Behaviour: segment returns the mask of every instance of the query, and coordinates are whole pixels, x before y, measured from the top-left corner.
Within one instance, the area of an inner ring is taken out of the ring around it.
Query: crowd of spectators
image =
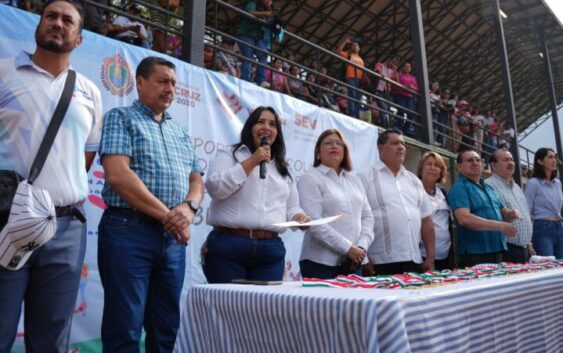
[[[182,50],[182,41],[176,34],[166,33],[157,26],[162,26],[173,30],[180,31],[183,25],[181,20],[167,14],[166,12],[178,13],[181,5],[181,0],[166,1],[166,6],[161,5],[165,1],[156,0],[144,0],[143,2],[152,6],[145,6],[135,1],[119,0],[100,0],[96,3],[105,7],[112,6],[121,11],[125,11],[126,15],[118,14],[98,6],[75,0],[82,5],[84,12],[84,28],[91,31],[128,43],[168,54],[175,57],[180,57]],[[0,4],[16,7],[35,13],[40,14],[47,1],[43,0],[0,0]],[[152,22],[152,26],[146,25],[142,20]]]
[[[396,54],[391,54],[371,66],[367,64],[361,56],[361,38],[347,37],[335,49],[335,54],[348,61],[339,68],[332,67],[330,71],[316,60],[309,61],[303,65],[296,62],[295,53],[286,53],[283,57],[268,55],[272,47],[272,33],[270,25],[277,15],[270,0],[246,1],[244,11],[266,22],[259,23],[247,18],[241,18],[238,23],[237,40],[224,37],[215,49],[211,46],[205,46],[204,61],[206,68],[215,70],[335,111],[370,122],[385,128],[395,127],[412,137],[418,137],[420,120],[417,111],[417,97],[421,90],[414,74],[412,62],[402,61]],[[433,81],[429,90],[434,131],[434,145],[457,152],[471,148],[486,154],[501,146],[509,147],[515,131],[506,121],[500,121],[492,110],[480,109],[478,102],[471,103],[465,97],[453,94],[449,88],[441,88],[439,82]],[[97,2],[105,6],[122,5],[127,15],[118,15],[94,6],[84,3],[85,17],[85,28],[127,43],[164,52],[176,57],[180,56],[182,49],[181,39],[172,34],[165,35],[158,27],[152,28],[138,19],[148,19],[157,24],[179,30],[179,24],[164,13],[132,1],[114,1],[106,0]],[[45,0],[0,0],[4,4],[39,13],[45,4]],[[176,12],[182,1],[169,1],[167,10]],[[159,0],[149,0],[149,4],[162,7]],[[372,69],[378,76],[362,69]],[[341,76],[335,71],[342,71]]]

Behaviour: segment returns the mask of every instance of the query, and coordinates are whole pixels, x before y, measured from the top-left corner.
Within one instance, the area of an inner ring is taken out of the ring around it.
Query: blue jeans
[[[145,349],[147,353],[173,352],[180,319],[180,311],[179,302],[184,279],[186,247],[177,243],[173,236],[164,230],[160,223],[134,211],[109,207],[104,213],[99,224],[98,253],[98,263],[101,281],[104,289],[104,304],[101,333],[104,353],[115,352],[140,352],[139,345],[143,326],[146,332]]]
[[[359,93],[356,89],[355,89],[348,87],[348,98],[352,98],[348,100],[348,115],[352,117],[357,118],[358,107],[358,103],[352,99],[355,99],[360,100]],[[358,87],[359,85],[359,80],[355,78],[346,78],[345,82],[349,85],[354,87]]]
[[[389,120],[389,114],[387,113],[389,110],[389,105],[390,104],[385,101],[377,99],[377,104],[381,110],[380,109],[379,118],[379,122],[381,126],[385,128],[389,128],[390,127]],[[384,92],[380,91],[376,91],[375,94],[376,96],[386,100],[389,100],[389,95]]]
[[[314,278],[323,279],[331,279],[335,278],[339,275],[350,274],[343,272],[340,266],[330,266],[322,264],[309,260],[303,260],[299,262],[302,277]],[[353,273],[357,275],[362,275],[362,269],[360,265]]]
[[[80,278],[86,247],[86,225],[81,223],[72,216],[57,218],[57,230],[53,238],[41,247],[35,250],[27,262],[20,270],[14,271],[0,268],[0,353],[9,353],[14,342],[21,314],[22,302],[24,302],[24,323],[26,352],[37,353],[45,352],[62,353],[70,352],[68,346],[74,307],[80,282]]]
[[[206,252],[204,256],[203,269],[205,275],[209,283],[231,283],[233,279],[242,279],[268,281],[278,281],[283,279],[286,249],[282,241],[279,237],[268,239],[252,239],[238,235],[225,233],[216,231],[212,231],[208,236],[206,243]]]
[[[405,108],[415,112],[416,108],[416,103],[413,97],[407,97],[396,93],[393,97],[394,101],[399,105],[397,115],[403,118],[406,113],[407,117],[407,120],[401,119],[395,119],[395,127],[401,130],[404,134],[415,135],[416,133],[416,127],[409,121],[415,121],[416,117],[411,113],[402,108]]]
[[[558,259],[563,259],[563,227],[561,221],[553,221],[537,219],[533,224],[533,230],[532,243],[538,255],[543,256],[554,256]]]
[[[436,136],[435,140],[441,144],[443,146],[444,146],[449,133],[448,126],[449,128],[449,113],[445,112],[434,113],[437,115],[437,122],[443,125],[436,125],[435,130],[436,130],[442,134],[436,134]],[[441,126],[444,125],[446,126]]]
[[[239,42],[240,53],[244,56],[249,59],[242,61],[241,72],[241,79],[248,81],[250,81],[250,74],[252,63],[254,62],[253,56],[255,54],[258,59],[259,63],[266,64],[267,60],[267,53],[262,51],[255,50],[254,48],[247,46]],[[266,43],[262,39],[258,40],[245,36],[239,36],[239,39],[244,42],[257,47],[263,50],[268,50]],[[262,66],[257,66],[256,75],[254,80],[259,86],[265,80],[265,76],[266,68]]]

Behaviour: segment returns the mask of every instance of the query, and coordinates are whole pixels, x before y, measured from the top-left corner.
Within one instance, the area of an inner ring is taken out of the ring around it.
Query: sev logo
[[[133,88],[133,76],[128,62],[118,53],[112,57],[107,57],[103,59],[103,63],[101,67],[100,77],[103,85],[111,94],[121,97],[129,94]]]

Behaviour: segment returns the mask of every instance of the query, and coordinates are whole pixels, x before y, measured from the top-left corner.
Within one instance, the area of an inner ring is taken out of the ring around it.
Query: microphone
[[[260,176],[260,179],[265,179],[266,177],[266,161],[261,161],[260,164],[260,168],[259,172]],[[261,146],[265,146],[269,145],[269,141],[268,137],[264,136],[261,138],[260,145]]]

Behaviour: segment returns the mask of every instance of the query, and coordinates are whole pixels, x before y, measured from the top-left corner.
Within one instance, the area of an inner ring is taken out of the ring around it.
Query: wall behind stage
[[[241,127],[252,110],[261,105],[271,105],[283,117],[283,129],[286,140],[287,155],[292,175],[297,178],[312,166],[314,145],[321,132],[329,128],[337,128],[343,133],[351,148],[352,157],[356,171],[363,169],[377,159],[376,141],[377,129],[367,124],[287,96],[272,92],[223,74],[209,71],[170,58],[176,65],[177,86],[175,100],[169,111],[174,119],[187,128],[193,140],[201,164],[205,171],[218,148],[238,142]],[[162,55],[151,51],[132,46],[84,31],[84,41],[80,48],[74,51],[71,60],[73,67],[93,81],[99,88],[102,94],[104,113],[112,108],[131,104],[137,96],[134,84],[134,74],[137,63],[148,55]],[[97,247],[97,225],[104,206],[100,194],[105,179],[100,163],[98,158],[89,174],[90,194],[85,203],[88,221],[88,244],[72,329],[72,352],[100,352],[100,327],[103,304],[103,291],[100,283],[96,261]],[[38,16],[0,4],[0,57],[16,56],[22,49],[32,53],[35,48],[34,31],[38,21]],[[207,196],[202,205],[203,210],[196,218],[196,226],[191,229],[192,236],[187,251],[188,258],[186,272],[185,289],[192,285],[205,282],[201,267],[199,253],[202,244],[210,230],[204,221],[210,200]],[[301,232],[287,232],[282,236],[287,249],[285,280],[299,280],[298,260],[303,236]],[[21,323],[13,352],[23,352],[23,327]]]

